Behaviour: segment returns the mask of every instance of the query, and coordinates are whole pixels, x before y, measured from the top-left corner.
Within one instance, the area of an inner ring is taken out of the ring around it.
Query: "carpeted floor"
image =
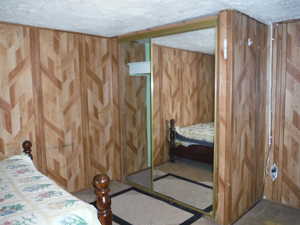
[[[112,209],[114,214],[121,216],[133,224],[144,225],[166,225],[170,224],[175,225],[181,224],[187,221],[187,224],[196,225],[218,225],[210,217],[202,216],[193,222],[187,220],[195,216],[193,213],[173,207],[164,202],[160,202],[146,195],[141,194],[139,191],[132,189],[124,196],[120,195],[112,198]],[[237,221],[234,225],[300,225],[300,209],[291,208],[280,204],[265,200],[262,200],[253,208]],[[189,179],[209,185],[212,185],[212,168],[206,165],[201,165],[192,161],[186,160],[182,161],[180,160],[175,163],[177,164],[167,163],[162,165],[154,170],[153,173],[154,178],[165,176],[169,173],[175,173],[175,175],[181,176]],[[89,189],[84,191],[73,194],[86,202],[94,202],[96,199],[93,189]],[[110,187],[112,195],[127,190],[132,187],[118,182],[112,181]],[[113,225],[121,224],[125,225],[130,223],[123,223],[119,221],[119,223],[114,222]],[[131,199],[129,204],[124,204],[126,199]],[[192,196],[189,194],[179,194],[182,196]],[[165,221],[171,219],[170,223],[166,223]],[[138,179],[138,175],[133,178]],[[131,209],[128,209],[130,205]]]
[[[213,178],[213,170],[212,165],[207,164],[196,161],[185,159],[177,159],[175,163],[168,162],[161,165],[157,166],[153,169],[153,177],[154,179],[163,175],[170,173],[195,181],[203,183],[208,183],[212,186]],[[145,169],[130,175],[126,177],[130,181],[146,187],[151,187],[151,168],[148,169]]]
[[[151,180],[152,179],[151,174],[151,168],[148,168],[143,170],[130,175],[126,177],[127,180],[131,182],[135,183],[148,188],[151,188],[152,183]]]
[[[300,225],[300,209],[291,208],[271,201],[266,200],[262,200],[253,208],[232,225]],[[192,225],[219,225],[210,218],[206,217],[202,217]]]
[[[195,211],[181,206],[175,203],[170,202],[159,197],[154,196],[148,193],[134,188],[130,188],[130,189],[120,192],[111,196],[112,202],[113,220],[118,223],[126,225],[130,224],[135,225],[139,225],[143,224],[148,225],[190,225],[197,220],[203,216],[203,215]]]
[[[211,183],[209,185],[191,180],[184,177],[178,176],[170,173],[154,179],[153,189],[157,192],[163,194],[190,205],[203,210],[208,207],[212,207],[213,193],[213,189]]]
[[[285,206],[280,204],[265,200],[262,200],[253,208],[235,223],[234,225],[300,225],[300,209],[296,209]],[[83,200],[89,202],[93,202],[96,198],[92,188],[84,191],[73,194]],[[206,216],[201,217],[190,225],[218,225],[211,218]],[[117,193],[130,187],[124,184],[118,182],[112,181],[110,187],[113,194]],[[139,212],[142,214],[134,214],[137,216],[143,217],[151,211],[153,210],[153,206],[152,208],[145,211]],[[153,221],[158,225],[167,225],[160,222],[160,216]],[[166,214],[167,210],[165,212],[164,206],[160,206],[160,215]],[[138,204],[136,202],[130,203],[138,208],[139,208],[143,201]],[[124,209],[124,214],[127,207],[120,207],[121,203],[118,207]],[[177,216],[172,213],[168,216]],[[137,224],[140,225],[151,225],[149,224]],[[121,224],[113,222],[114,225]],[[171,225],[177,225],[176,223]]]
[[[168,162],[154,168],[154,179],[162,174],[173,174],[174,176],[167,179],[161,180],[154,182],[154,190],[158,192],[166,195],[190,205],[202,209],[213,203],[213,192],[212,188],[206,188],[205,185],[213,187],[213,170],[212,165],[191,160],[179,158],[177,158],[175,162],[176,163]],[[174,175],[175,176],[179,177],[184,179],[175,179]]]
[[[154,168],[156,169],[153,170],[158,170],[165,173],[170,173],[175,174],[179,176],[184,177],[188,179],[203,183],[204,182],[213,182],[213,170],[212,165],[207,164],[196,161],[185,159],[177,159],[175,163],[169,162],[168,162]]]

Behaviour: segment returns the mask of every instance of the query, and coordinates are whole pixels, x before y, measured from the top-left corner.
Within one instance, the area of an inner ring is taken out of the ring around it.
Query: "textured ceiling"
[[[210,54],[214,54],[215,48],[216,39],[216,35],[215,28],[210,28],[212,29],[206,29],[190,32],[183,33],[174,35],[166,36],[152,39],[152,42],[160,45],[175,48],[183,49],[187,50],[200,52]]]
[[[24,24],[66,30],[108,36],[118,35],[147,28],[202,16],[214,14],[223,9],[236,9],[261,21],[267,23],[289,19],[300,18],[300,0],[180,0],[80,0],[0,0],[0,21]]]

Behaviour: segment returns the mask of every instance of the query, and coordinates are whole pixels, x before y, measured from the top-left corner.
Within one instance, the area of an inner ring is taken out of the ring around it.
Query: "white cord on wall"
[[[273,104],[272,98],[273,98],[272,94],[273,78],[273,73],[272,69],[273,59],[273,25],[272,23],[269,27],[270,36],[269,43],[270,43],[269,50],[269,87],[268,94],[269,100],[268,123],[268,145],[266,162],[265,171],[265,175],[267,176],[271,176],[270,169],[271,168],[270,163],[270,155],[272,148],[273,137],[272,136],[272,119],[273,115],[272,108]]]

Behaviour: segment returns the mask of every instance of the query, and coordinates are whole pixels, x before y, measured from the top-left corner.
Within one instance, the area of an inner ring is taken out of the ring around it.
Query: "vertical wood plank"
[[[21,152],[21,143],[26,139],[33,141],[33,152],[35,164],[40,168],[42,168],[41,155],[37,154],[37,147],[36,138],[38,134],[37,114],[35,105],[36,97],[33,89],[35,77],[33,73],[32,62],[32,56],[34,53],[31,47],[32,42],[30,41],[31,31],[28,27],[24,27],[7,24],[0,24],[0,72],[1,76],[0,83],[0,160]]]
[[[79,57],[79,39],[76,34],[47,30],[39,30],[40,37],[39,41],[40,45],[40,64],[41,76],[42,100],[38,103],[42,104],[42,109],[45,138],[45,151],[47,159],[47,174],[58,182],[72,192],[78,190],[83,189],[86,185],[84,178],[84,151],[82,139],[81,107],[80,94]]]
[[[273,105],[274,111],[273,118],[273,143],[270,155],[270,162],[268,166],[275,162],[279,170],[277,179],[273,182],[270,176],[266,176],[265,181],[266,183],[265,194],[267,198],[290,206],[300,208],[300,182],[299,163],[300,159],[299,155],[300,149],[298,141],[300,137],[298,122],[299,108],[299,101],[300,85],[298,60],[300,56],[299,39],[300,22],[298,20],[279,23],[274,26],[273,69],[274,84],[273,89]]]
[[[119,140],[119,133],[118,122],[119,118],[118,113],[118,89],[114,90],[112,89],[118,87],[117,81],[118,77],[117,70],[117,56],[115,51],[113,56],[112,53],[112,44],[110,39],[94,37],[86,35],[82,37],[82,48],[84,56],[83,58],[82,73],[84,85],[84,92],[87,110],[85,111],[87,118],[86,130],[87,130],[89,158],[85,163],[89,163],[88,174],[89,180],[98,173],[106,173],[114,179],[120,179],[120,159]],[[117,97],[113,97],[115,93]]]
[[[41,80],[40,61],[39,30],[36,28],[30,28],[30,46],[31,50],[32,70],[32,78],[34,98],[34,102],[33,102],[35,109],[37,119],[36,124],[36,149],[45,149],[45,135],[44,131],[43,108],[42,85]],[[39,154],[37,154],[38,160],[41,164],[40,168],[42,172],[46,173],[46,156],[45,151],[39,151]]]
[[[120,101],[121,96],[120,95],[120,88],[119,59],[119,44],[117,39],[111,39],[110,42],[110,47],[112,74],[112,89],[113,105],[112,114],[114,119],[113,122],[113,129],[112,131],[114,135],[114,154],[110,155],[112,156],[111,161],[111,165],[113,165],[113,170],[114,178],[120,180],[124,176],[123,171],[124,171],[123,160],[123,154],[121,146],[121,123],[120,112],[121,108]]]
[[[260,57],[266,58],[267,49],[266,46],[267,42],[266,35],[267,27],[257,21],[235,11],[227,10],[220,13],[219,34],[219,80],[218,110],[217,115],[219,123],[217,133],[218,142],[217,151],[219,163],[218,174],[218,203],[216,215],[217,221],[221,224],[230,224],[236,220],[242,215],[262,197],[264,162],[266,123],[266,60]],[[227,39],[227,54],[228,58],[224,60],[224,39]]]
[[[86,62],[85,59],[86,55],[85,51],[84,36],[80,34],[79,39],[79,60],[80,82],[80,97],[81,103],[82,125],[82,136],[84,151],[84,167],[85,179],[86,185],[87,185],[91,184],[92,176],[90,170],[91,172],[91,156],[89,138],[89,119],[88,106],[87,85],[85,73]]]
[[[215,150],[218,155],[218,189],[217,193],[218,197],[218,203],[216,211],[216,220],[221,224],[226,224],[229,219],[230,205],[231,190],[230,185],[230,165],[226,164],[230,158],[230,151],[228,151],[231,141],[230,132],[227,136],[227,130],[231,130],[231,94],[232,74],[229,68],[232,64],[232,41],[231,29],[232,16],[230,12],[225,11],[225,12],[220,13],[219,17],[218,34],[219,32],[218,41],[219,42],[218,57],[219,61],[218,88],[219,95],[217,96],[218,108],[216,115],[219,121],[216,135],[218,144]],[[224,42],[225,38],[227,41],[227,49],[225,49]],[[225,51],[227,51],[227,59],[224,58]]]

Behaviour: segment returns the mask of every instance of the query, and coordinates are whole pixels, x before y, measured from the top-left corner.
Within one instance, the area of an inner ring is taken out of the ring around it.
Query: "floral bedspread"
[[[53,181],[39,172],[35,167],[33,163],[29,157],[25,155],[17,155],[5,160],[0,161],[0,225],[101,225],[97,218],[97,210],[93,206],[78,199],[67,192],[60,187]]]

